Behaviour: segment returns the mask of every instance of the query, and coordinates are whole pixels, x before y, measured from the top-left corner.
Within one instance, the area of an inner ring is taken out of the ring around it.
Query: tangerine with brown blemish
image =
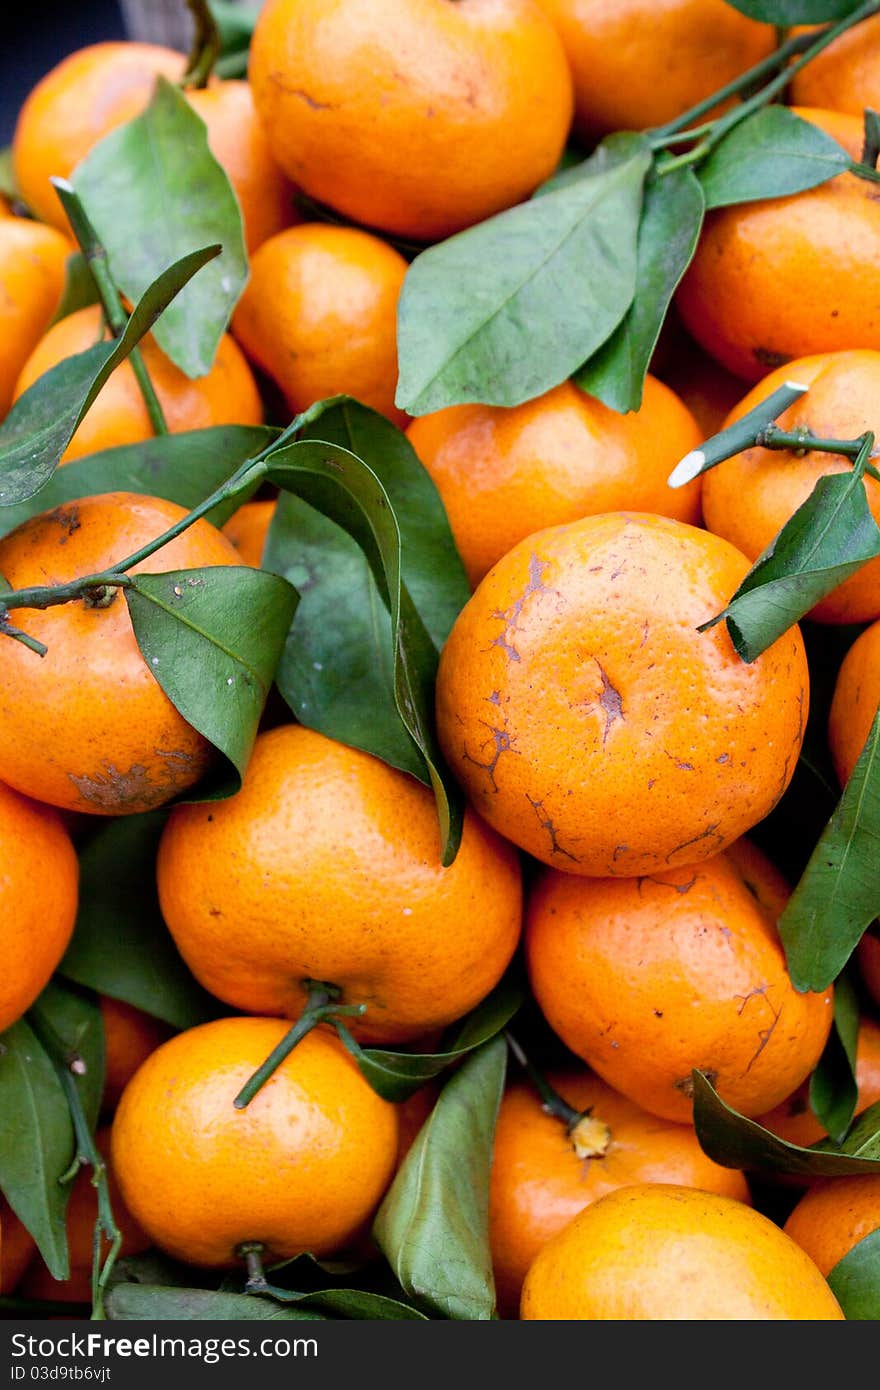
[[[718,1165],[703,1152],[692,1126],[666,1121],[641,1109],[586,1069],[572,1066],[548,1074],[547,1080],[571,1107],[585,1116],[570,1132],[565,1123],[547,1110],[531,1084],[515,1081],[505,1089],[496,1122],[489,1194],[490,1243],[501,1316],[516,1317],[524,1278],[539,1249],[582,1210],[607,1192],[637,1182],[670,1182],[716,1192],[750,1203],[750,1192],[743,1172]]]
[[[375,0],[271,0],[261,8],[250,47],[249,76],[256,106],[276,159],[308,194],[358,223],[419,241],[436,241],[521,201],[555,170],[569,131],[573,105],[571,74],[559,36],[534,0]]]
[[[341,1005],[367,1004],[364,1015],[346,1021],[358,1038],[379,1043],[407,1041],[459,1019],[496,985],[517,947],[521,926],[521,871],[515,850],[468,808],[459,852],[450,867],[442,867],[435,800],[426,786],[375,758],[299,725],[284,725],[258,735],[240,792],[221,802],[177,806],[171,813],[160,842],[156,871],[162,913],[183,957],[197,979],[220,999],[250,1013],[298,1018],[307,1000],[310,980],[336,986]]]
[[[833,990],[799,994],[791,982],[776,924],[778,905],[788,895],[780,876],[753,845],[738,845],[733,851],[685,868],[625,879],[592,879],[545,869],[533,883],[526,909],[525,951],[531,989],[548,1022],[565,1044],[616,1089],[649,1112],[671,1121],[688,1122],[692,1117],[692,1070],[704,1071],[725,1103],[749,1117],[765,1112],[791,1094],[817,1064],[833,1023]]]
[[[574,874],[629,877],[698,862],[718,852],[767,815],[789,785],[800,751],[808,709],[808,670],[801,634],[795,625],[751,664],[738,658],[723,623],[701,633],[696,629],[722,610],[749,569],[748,559],[726,541],[685,523],[648,513],[610,513],[538,532],[517,544],[488,573],[456,619],[440,659],[437,686],[437,727],[445,757],[476,809],[496,830],[540,860]]]
[[[0,715],[5,733],[0,748],[0,777],[25,794],[67,810],[105,815],[131,814],[155,808],[195,784],[213,761],[213,748],[179,713],[162,689],[137,644],[123,593],[117,589],[105,607],[81,600],[41,609],[15,609],[15,624],[49,648],[43,658],[11,638],[0,638]],[[0,541],[0,570],[13,589],[59,585],[87,575],[105,573],[186,516],[186,509],[161,499],[119,492],[75,500],[29,519]],[[242,563],[233,545],[207,522],[202,519],[132,569],[131,573],[154,573]]]
[[[262,1242],[267,1264],[308,1251],[319,1257],[333,1254],[361,1238],[394,1172],[398,1145],[398,1109],[373,1091],[338,1038],[324,1027],[304,1037],[244,1110],[233,1107],[234,1097],[288,1031],[283,1021],[256,1017],[223,1018],[182,1032],[151,1054],[126,1087],[112,1124],[112,1161],[125,1203],[157,1246],[175,1257],[203,1267],[244,1267],[237,1248],[244,1242]]]
[[[473,587],[515,543],[539,529],[626,506],[696,523],[700,520],[700,481],[675,491],[667,486],[667,477],[679,459],[697,447],[703,437],[693,416],[670,388],[648,374],[641,408],[626,414],[615,412],[568,380],[534,400],[512,408],[472,405],[452,406],[413,420],[406,435],[440,492],[458,549]]]
[[[729,1197],[671,1184],[635,1184],[612,1191],[590,1205],[542,1248],[526,1276],[520,1313],[524,1320],[658,1320],[671,1321],[844,1320],[843,1311],[813,1260],[766,1215]]]

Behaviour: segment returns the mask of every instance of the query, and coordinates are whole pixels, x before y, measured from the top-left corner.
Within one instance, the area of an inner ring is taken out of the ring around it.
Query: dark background
[[[102,40],[125,38],[126,33],[118,0],[33,0],[12,0],[4,8],[0,54],[0,148],[8,145],[12,137],[17,111],[34,84],[59,61],[75,49]]]

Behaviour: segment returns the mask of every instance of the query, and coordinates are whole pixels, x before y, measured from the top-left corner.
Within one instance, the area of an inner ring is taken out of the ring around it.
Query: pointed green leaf
[[[798,990],[823,990],[839,975],[862,935],[880,911],[880,877],[876,871],[880,846],[880,713],[878,709],[864,747],[837,806],[814,849],[805,870],[778,922],[791,979]]]
[[[199,986],[180,956],[160,913],[155,870],[158,843],[169,812],[162,810],[103,821],[80,850],[80,890],[78,914],[73,937],[59,968],[62,975],[92,989],[128,1003],[182,1030],[216,1017],[224,1006]]]
[[[510,209],[422,252],[411,265],[403,286],[398,315],[399,378],[396,404],[418,416],[455,403],[474,402],[511,406],[533,398],[568,378],[614,331],[632,302],[636,279],[636,245],[644,179],[651,161],[647,140],[632,133],[628,157],[589,177],[575,177],[540,197]]]
[[[33,1018],[62,1044],[65,1055],[76,1056],[79,1064],[72,1071],[84,1114],[93,1132],[97,1123],[103,1094],[105,1055],[103,1021],[96,997],[55,976],[29,1010],[29,1018]]]
[[[862,4],[862,0],[728,0],[736,9],[754,19],[781,27],[786,27],[796,24],[816,24],[845,17],[853,13]]]
[[[377,1214],[373,1233],[407,1295],[432,1315],[467,1320],[491,1320],[495,1311],[495,1293],[488,1233],[488,1191],[495,1123],[504,1085],[507,1049],[503,1038],[494,1038],[470,1054],[446,1083],[430,1115],[408,1153]]]
[[[121,491],[163,498],[189,509],[196,507],[244,462],[268,445],[279,431],[269,427],[225,425],[177,434],[171,434],[113,448],[74,460],[57,470],[39,494],[16,505],[0,508],[0,538],[33,516],[69,501],[113,491]],[[229,503],[218,506],[208,516],[214,525],[221,526],[233,512]]]
[[[280,1304],[265,1298],[196,1288],[169,1288],[120,1282],[112,1288],[105,1301],[106,1314],[109,1320],[160,1321],[228,1321],[262,1320],[266,1321],[323,1320],[321,1313]]]
[[[300,722],[366,751],[419,778],[425,777],[424,762],[398,711],[394,693],[394,650],[390,613],[383,602],[364,551],[351,535],[309,504],[289,494],[281,497],[269,534],[262,567],[284,575],[300,590],[302,598],[277,672],[278,687]],[[364,460],[384,485],[400,529],[401,569],[405,585],[436,647],[440,647],[470,591],[439,494],[404,434],[377,413],[348,398],[332,403],[308,428],[305,436],[338,444]]]
[[[633,303],[615,332],[575,374],[576,384],[617,411],[637,410],[641,405],[644,379],[673,295],[694,254],[704,217],[704,200],[700,185],[692,170],[684,168],[647,182],[638,236],[636,288]]]
[[[67,1100],[53,1065],[24,1018],[0,1036],[0,1113],[7,1119],[0,1129],[0,1190],[32,1236],[53,1278],[67,1279],[69,1272],[65,1217],[71,1184],[62,1184],[61,1179],[69,1169],[75,1153],[75,1136]]]
[[[211,242],[223,247],[218,259],[183,292],[157,325],[154,338],[175,364],[191,378],[210,371],[216,351],[247,278],[248,268],[239,205],[225,172],[208,147],[206,126],[178,88],[160,75],[150,106],[139,116],[105,136],[75,169],[71,180],[105,248],[115,282],[129,299],[136,300],[166,265]]]
[[[198,270],[217,255],[216,245],[189,254],[160,274],[144,292],[119,339],[100,343],[55,365],[18,398],[0,427],[0,508],[18,503],[38,492],[53,474],[76,429],[110,375],[151,328],[175,296]]]
[[[398,715],[423,760],[418,773],[434,790],[440,821],[442,863],[450,864],[458,848],[463,813],[461,794],[439,753],[433,721],[434,687],[438,654],[404,582],[401,534],[388,494],[371,468],[359,457],[339,445],[303,439],[269,454],[267,479],[305,501],[342,528],[357,542],[368,560],[376,585],[391,619],[393,693]],[[324,733],[343,739],[342,732],[335,733],[324,713]],[[307,576],[302,577],[302,588],[308,588]]]
[[[880,532],[868,506],[864,483],[860,476],[853,472],[821,476],[809,497],[788,520],[768,548],[757,559],[724,610],[697,629],[703,631],[726,619],[733,646],[744,661],[752,662],[828,594],[870,560],[880,555]]]
[[[698,175],[708,209],[795,194],[825,182],[850,168],[850,157],[834,139],[819,128],[783,106],[771,104],[743,121],[721,140],[700,167]]]
[[[876,1229],[861,1239],[833,1268],[828,1275],[828,1283],[839,1302],[847,1320],[880,1320],[880,1229]]]
[[[157,574],[137,574],[125,592],[137,643],[151,671],[181,715],[230,761],[240,777],[244,774],[262,713],[297,602],[297,593],[282,577],[249,567],[219,566]]]
[[[809,1096],[811,1109],[830,1136],[839,1143],[844,1139],[852,1122],[858,1100],[858,1087],[856,1081],[856,1058],[859,1022],[859,997],[852,980],[844,971],[834,982],[834,1024],[822,1056],[810,1079]]]
[[[415,1092],[422,1084],[438,1075],[453,1063],[497,1035],[505,1028],[524,1002],[525,989],[521,980],[510,971],[490,994],[468,1015],[450,1030],[440,1051],[431,1054],[393,1051],[371,1047],[361,1047],[346,1030],[340,1031],[343,1041],[356,1060],[363,1074],[380,1096],[391,1101],[402,1101]]]
[[[853,1131],[842,1148],[829,1139],[807,1149],[779,1138],[754,1120],[742,1116],[722,1101],[704,1073],[695,1069],[693,1073],[694,1124],[701,1147],[716,1163],[732,1168],[762,1172],[797,1174],[810,1178],[842,1176],[880,1172],[880,1156],[874,1153],[871,1138],[880,1132],[880,1117],[865,1112],[867,1127],[874,1126],[864,1144]]]

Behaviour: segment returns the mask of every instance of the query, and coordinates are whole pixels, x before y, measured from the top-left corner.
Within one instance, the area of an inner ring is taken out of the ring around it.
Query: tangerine
[[[260,9],[250,48],[249,79],[274,157],[305,192],[355,221],[394,234],[426,241],[442,238],[519,202],[554,172],[565,143],[572,117],[572,77],[560,39],[535,0],[371,0],[271,0]]]
[[[255,1017],[223,1018],[179,1033],[152,1053],[126,1087],[112,1125],[112,1160],[125,1202],[158,1247],[188,1263],[212,1267],[235,1267],[243,1243],[261,1243],[272,1260],[288,1259],[307,1250],[317,1256],[336,1253],[359,1236],[378,1205],[394,1171],[398,1139],[397,1108],[374,1093],[337,1037],[322,1029],[306,1035],[244,1110],[232,1104],[241,1087],[288,1030],[280,1020]]]
[[[55,806],[102,815],[130,814],[157,807],[195,784],[213,760],[212,746],[177,711],[140,653],[124,597],[117,589],[104,607],[84,599],[44,609],[15,609],[17,624],[49,648],[42,659],[19,643],[5,638],[0,674],[0,710],[5,736],[0,745],[0,776],[19,791]],[[124,493],[108,493],[67,503],[27,520],[0,541],[0,571],[14,589],[65,583],[84,575],[105,573],[186,516],[185,509],[162,499]],[[134,574],[240,563],[233,545],[205,520],[199,521],[131,570]]]
[[[396,250],[366,231],[317,223],[304,223],[267,240],[252,258],[249,280],[233,314],[232,331],[252,362],[269,375],[281,389],[292,413],[303,411],[317,401],[338,394],[348,394],[399,423],[406,418],[393,406],[397,379],[397,303],[408,264]]]
[[[357,1037],[373,1042],[403,1042],[455,1021],[473,1007],[496,985],[515,951],[521,927],[521,874],[516,852],[468,809],[460,849],[452,866],[442,867],[435,801],[427,787],[367,753],[343,745],[302,726],[286,724],[258,735],[240,793],[221,802],[175,807],[160,840],[157,874],[161,911],[183,957],[197,979],[217,997],[247,1012],[297,1018],[307,1002],[310,982],[322,982],[337,988],[339,1004],[367,1004],[365,1015],[348,1021]]]
[[[727,1105],[750,1117],[781,1103],[810,1073],[820,1058],[833,1022],[833,990],[800,994],[791,984],[771,902],[785,901],[785,887],[775,869],[753,845],[736,849],[688,867],[629,878],[589,878],[545,869],[533,883],[526,909],[525,951],[532,992],[549,1024],[564,1043],[612,1086],[646,1110],[668,1120],[687,1122],[692,1118],[692,1069],[703,1070]]]
[[[749,568],[747,559],[730,544],[695,527],[653,514],[617,512],[539,531],[513,547],[486,576],[456,619],[439,661],[436,721],[443,754],[475,807],[496,830],[538,859],[574,874],[635,876],[695,863],[718,852],[767,815],[790,783],[803,738],[808,704],[808,671],[800,630],[795,626],[749,665],[737,657],[723,623],[699,634],[697,627],[722,610]]]
[[[263,410],[254,377],[240,348],[229,334],[223,334],[210,372],[193,381],[174,365],[149,335],[140,343],[140,351],[170,432],[177,433],[223,424],[262,424]],[[154,436],[154,429],[131,363],[126,361],[115,369],[82,420],[61,458],[62,463],[120,445],[136,443]],[[78,310],[55,323],[38,343],[22,367],[13,394],[16,400],[41,376],[62,361],[89,348],[111,334],[105,329],[101,308],[97,304]]]
[[[861,348],[880,349],[880,212],[875,185],[845,171],[822,185],[794,195],[716,209],[708,213],[694,257],[678,288],[675,303],[687,329],[723,366],[747,381],[756,382],[771,369],[805,355]],[[838,141],[855,160],[860,157],[862,138],[861,123],[853,116],[807,108],[792,109]]]
[[[766,1215],[729,1197],[671,1184],[635,1184],[607,1193],[580,1213],[543,1247],[526,1274],[520,1314],[524,1320],[844,1320],[842,1309],[812,1259]]]
[[[674,465],[703,439],[695,420],[669,387],[648,374],[641,409],[622,415],[568,381],[534,400],[512,408],[471,405],[453,406],[412,420],[407,436],[439,491],[472,588],[512,546],[537,530],[622,507],[664,514],[693,524],[700,521],[700,480],[678,491],[668,488],[666,480]]]
[[[77,910],[79,874],[78,861],[70,835],[57,812],[0,783],[0,842],[8,847],[0,872],[0,1034],[20,1018],[40,994],[57,967],[71,938]]]

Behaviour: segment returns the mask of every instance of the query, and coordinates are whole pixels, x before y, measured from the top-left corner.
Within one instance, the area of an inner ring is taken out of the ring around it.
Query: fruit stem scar
[[[297,1020],[256,1071],[251,1076],[234,1099],[234,1109],[241,1110],[247,1106],[304,1037],[321,1022],[333,1022],[337,1015],[359,1015],[366,1011],[366,1004],[342,1005],[338,1003],[341,993],[339,987],[331,983],[306,979],[302,983],[308,995],[308,1002]]]

